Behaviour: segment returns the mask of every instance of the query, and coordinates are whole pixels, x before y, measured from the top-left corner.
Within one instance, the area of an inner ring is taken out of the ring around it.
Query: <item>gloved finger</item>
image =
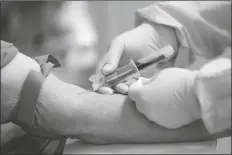
[[[101,94],[109,94],[110,95],[114,93],[114,90],[108,87],[102,87],[98,89],[98,92]]]
[[[101,71],[102,69],[106,63],[106,62],[108,58],[107,59],[108,55],[107,53],[106,55],[105,55],[100,59],[96,68],[96,73],[102,72]]]
[[[116,85],[115,88],[116,91],[122,94],[127,94],[128,92],[129,87],[125,84],[124,83],[120,83]]]
[[[125,85],[129,86],[135,82],[133,81],[127,81],[123,82]]]
[[[121,58],[121,56],[124,51],[124,44],[121,42],[117,40],[116,40],[112,42],[110,46],[109,51],[107,54],[106,60],[104,65],[102,69],[103,74],[107,75],[113,72],[117,67]]]
[[[129,87],[128,94],[129,98],[134,101],[138,100],[138,97],[139,99],[141,93],[143,90],[144,84],[148,83],[150,79],[145,78],[141,78],[138,80],[139,81],[134,83]]]

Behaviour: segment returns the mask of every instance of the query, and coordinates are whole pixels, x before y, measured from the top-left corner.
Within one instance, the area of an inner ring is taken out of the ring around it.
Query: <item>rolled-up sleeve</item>
[[[135,24],[137,25],[146,20],[158,24],[169,26],[175,29],[176,35],[178,39],[179,43],[179,47],[177,55],[175,62],[175,67],[185,67],[189,65],[195,61],[195,55],[202,56],[209,59],[221,54],[225,47],[231,46],[231,2],[210,2],[188,1],[169,1],[165,2],[156,2],[152,5],[137,11],[136,14]]]
[[[1,40],[1,69],[9,63],[10,61],[14,59],[14,58],[18,52],[17,48],[13,46],[13,44],[6,42]]]

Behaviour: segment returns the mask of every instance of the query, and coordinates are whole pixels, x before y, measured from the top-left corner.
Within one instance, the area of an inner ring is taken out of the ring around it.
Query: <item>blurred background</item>
[[[68,1],[64,2],[60,1],[51,2],[39,1],[22,1],[8,2],[1,2],[1,39],[13,43],[19,50],[19,51],[29,56],[34,57],[47,54],[51,54],[57,58],[62,65],[66,59],[67,66],[75,66],[75,71],[67,72],[63,69],[59,77],[63,80],[70,83],[76,84],[87,89],[92,84],[88,81],[88,77],[95,71],[95,68],[100,56],[106,52],[109,44],[112,39],[121,33],[126,31],[134,27],[134,17],[135,11],[153,3],[152,1],[74,1],[76,2]],[[54,74],[59,74],[60,71],[54,70]]]
[[[88,88],[92,85],[88,80],[88,78],[95,70],[96,65],[100,57],[107,52],[108,46],[113,38],[122,33],[134,27],[134,23],[135,11],[154,3],[153,1],[52,1],[1,1],[1,40],[13,43],[19,50],[21,52],[31,57],[36,57],[49,54],[55,57],[63,67],[57,68],[52,71],[62,80],[74,84],[84,88]],[[12,143],[6,146],[22,148],[28,152],[31,152],[28,150],[35,150],[40,146],[40,142],[26,138],[21,137],[26,134],[17,126],[11,123],[1,125],[1,149],[5,144]],[[17,141],[16,145],[12,144]],[[226,146],[224,142],[222,146]],[[15,148],[7,148],[11,150]]]
[[[152,4],[152,1],[52,1],[1,1],[1,40],[13,43],[19,50],[21,52],[31,57],[40,57],[44,55],[51,55],[55,57],[63,67],[53,69],[52,72],[65,82],[72,83],[84,88],[88,88],[92,85],[88,80],[89,76],[94,73],[97,62],[102,55],[107,52],[108,46],[112,39],[121,33],[126,31],[134,27],[134,14],[136,10]],[[17,126],[11,123],[1,125],[1,152],[19,152],[32,154],[36,150],[37,150],[43,142],[33,139],[27,135]],[[52,144],[51,147],[52,148],[57,144]]]

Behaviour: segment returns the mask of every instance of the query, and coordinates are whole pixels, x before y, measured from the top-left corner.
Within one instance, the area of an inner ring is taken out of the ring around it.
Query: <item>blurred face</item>
[[[91,19],[87,9],[87,2],[77,1],[66,1],[61,4],[58,8],[51,2],[44,6],[43,13],[42,17],[44,18],[43,30],[45,35],[41,50],[47,53],[51,54],[57,58],[60,63],[71,71],[74,72],[94,67],[96,63],[98,54],[96,50],[97,42],[97,35],[95,30]]]

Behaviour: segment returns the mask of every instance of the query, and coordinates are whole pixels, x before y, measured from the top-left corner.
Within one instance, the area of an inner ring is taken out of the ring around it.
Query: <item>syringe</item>
[[[167,46],[145,57],[134,62],[133,60],[129,60],[131,61],[126,65],[122,67],[118,68],[112,73],[104,77],[104,79],[102,85],[105,85],[109,87],[112,87],[120,83],[124,80],[129,77],[138,77],[140,76],[139,71],[144,69],[150,66],[155,63],[167,61],[173,56],[174,52],[172,46]]]
[[[98,83],[98,87],[102,87],[104,86],[108,87],[112,87],[124,81],[128,78],[132,77],[136,77],[139,78],[140,76],[140,75],[139,71],[144,69],[150,66],[155,63],[158,63],[167,61],[171,58],[172,58],[174,54],[174,48],[173,50],[172,46],[169,45],[162,48],[160,49],[143,58],[136,61],[130,60],[130,62],[126,65],[122,67],[118,68],[112,73],[101,78],[101,79]],[[87,90],[95,90],[91,88]]]

